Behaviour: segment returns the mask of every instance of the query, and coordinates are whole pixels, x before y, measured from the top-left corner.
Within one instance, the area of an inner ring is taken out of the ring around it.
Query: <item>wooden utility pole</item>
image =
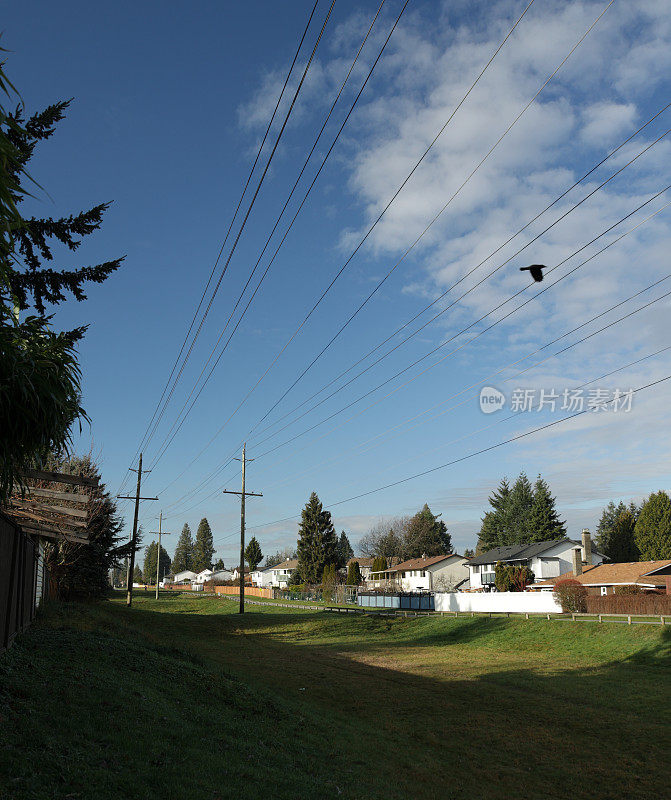
[[[140,500],[158,500],[158,497],[140,497],[141,481],[143,472],[142,468],[143,454],[140,452],[138,469],[128,468],[132,471],[137,471],[137,480],[136,493],[135,497],[116,495],[120,499],[124,499],[135,500],[134,518],[132,535],[131,540],[131,549],[129,561],[129,567],[127,579],[127,607],[132,604],[133,576],[135,560],[135,553],[137,537],[137,531],[139,508],[139,504]],[[145,473],[151,472],[146,470]]]
[[[242,461],[242,492],[237,492],[224,490],[225,493],[240,495],[241,499],[241,526],[240,549],[240,557],[239,574],[240,586],[239,599],[240,601],[239,610],[240,615],[244,613],[244,570],[245,558],[244,554],[245,548],[245,500],[246,496],[252,496],[259,497],[264,496],[260,493],[246,492],[246,443],[243,445],[241,463]]]
[[[159,574],[160,558],[161,548],[162,526],[162,509],[159,515],[159,532],[150,532],[152,536],[158,534],[157,564],[156,573],[156,592],[155,597],[158,601],[159,597]],[[170,534],[166,531],[166,535]],[[165,572],[164,575],[165,578]]]

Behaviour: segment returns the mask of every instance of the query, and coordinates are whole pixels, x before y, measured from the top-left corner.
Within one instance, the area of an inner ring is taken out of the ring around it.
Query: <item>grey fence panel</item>
[[[35,542],[7,517],[0,512],[0,652],[10,646],[16,634],[29,625],[35,614],[36,555],[37,551]]]

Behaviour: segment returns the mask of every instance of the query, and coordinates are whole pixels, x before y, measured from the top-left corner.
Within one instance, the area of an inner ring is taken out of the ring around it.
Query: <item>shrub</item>
[[[638,595],[645,594],[645,592],[640,586],[634,585],[623,586],[615,587],[614,592],[615,595]]]
[[[638,592],[634,593],[624,593],[602,596],[587,596],[587,611],[592,614],[602,614],[671,615],[671,595],[661,594],[653,592]]]
[[[495,587],[500,592],[520,592],[525,590],[527,585],[533,582],[535,578],[534,574],[526,565],[508,565],[498,561],[495,568]]]
[[[556,600],[561,604],[562,611],[566,613],[585,613],[587,609],[587,590],[579,581],[572,579],[564,579],[556,583],[554,588],[553,595]]]

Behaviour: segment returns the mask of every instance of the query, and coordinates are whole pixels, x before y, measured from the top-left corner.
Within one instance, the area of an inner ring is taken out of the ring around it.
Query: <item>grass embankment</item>
[[[667,794],[671,713],[671,630],[646,626],[578,624],[480,618],[395,618],[328,614],[256,605],[241,619],[233,603],[207,597],[163,596],[157,601],[140,593],[130,611],[118,600],[91,605],[55,605],[0,658],[0,797],[15,800],[170,797],[209,800],[232,797],[433,799],[477,796],[489,798],[642,797]]]

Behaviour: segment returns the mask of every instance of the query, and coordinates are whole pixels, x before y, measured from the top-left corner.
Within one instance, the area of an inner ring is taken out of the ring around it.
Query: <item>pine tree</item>
[[[539,542],[565,538],[566,534],[565,523],[560,520],[555,506],[556,502],[550,491],[548,484],[539,475],[534,485],[528,525],[529,531],[525,542]]]
[[[185,523],[179,538],[172,563],[172,569],[175,574],[188,570],[193,570],[193,550],[194,546],[191,531],[188,523]]]
[[[434,515],[426,503],[421,510],[411,519],[406,531],[405,540],[404,557],[408,559],[421,557],[425,555],[429,557],[446,554],[452,552],[451,537],[444,522],[439,519],[439,515]]]
[[[335,564],[327,564],[324,568],[321,581],[322,587],[322,600],[325,602],[330,602],[334,600],[334,595],[337,582],[336,571]]]
[[[153,541],[145,548],[145,556],[143,572],[147,582],[154,585],[156,581],[158,543]],[[162,581],[164,575],[170,572],[171,562],[169,555],[161,544],[159,570],[159,581]]]
[[[211,568],[213,556],[215,551],[212,532],[207,518],[202,518],[197,529],[193,551],[193,565],[192,569],[197,573],[203,570]]]
[[[477,546],[476,553],[485,552],[493,548],[503,546],[510,543],[509,507],[510,487],[506,477],[504,477],[497,488],[488,499],[493,511],[486,512],[483,518]]]
[[[661,491],[651,494],[642,506],[635,527],[635,540],[640,553],[641,560],[656,560],[671,559],[671,500],[666,492]]]
[[[255,571],[258,565],[262,562],[263,556],[261,549],[256,537],[252,537],[249,542],[244,552],[246,561],[249,565],[250,572]]]
[[[473,558],[475,555],[474,549],[466,548],[463,554],[464,558]]]
[[[337,539],[329,511],[324,511],[321,503],[316,493],[312,492],[308,501],[302,511],[297,547],[299,564],[298,568],[303,582],[316,584],[320,581],[325,566],[335,564],[337,559]]]
[[[359,562],[355,560],[350,563],[348,569],[346,584],[350,586],[359,586],[362,582],[362,577],[360,569]]]
[[[388,567],[387,559],[383,556],[378,556],[374,558],[371,570],[373,573],[377,573],[384,572]]]
[[[225,570],[225,565],[223,559],[219,558],[215,563],[212,570],[216,571]]]
[[[612,501],[604,508],[596,530],[595,543],[598,550],[605,555],[612,563],[630,562],[639,560],[640,555],[635,538],[635,523],[639,513],[639,509],[633,501],[628,507],[621,500],[617,505]],[[624,514],[624,519],[620,519]]]
[[[512,488],[507,503],[507,527],[506,538],[510,540],[502,544],[523,544],[531,541],[532,532],[531,523],[531,514],[534,496],[532,486],[525,473],[521,473]]]
[[[344,531],[342,531],[337,543],[337,554],[336,569],[342,569],[346,567],[349,559],[353,557],[354,552],[350,544],[349,540]]]
[[[140,584],[144,583],[143,573],[139,565],[136,564],[133,573],[133,582]]]

